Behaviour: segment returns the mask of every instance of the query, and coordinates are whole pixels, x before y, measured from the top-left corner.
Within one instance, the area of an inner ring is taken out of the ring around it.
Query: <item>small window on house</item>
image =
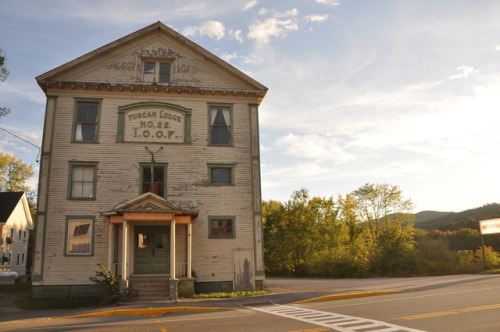
[[[13,238],[14,240],[14,230],[13,226],[10,230],[10,234],[11,242]]]
[[[209,172],[209,184],[214,185],[233,185],[234,183],[233,171],[234,165],[220,164],[208,164]]]
[[[19,242],[22,241],[22,232],[24,231],[20,230],[18,232],[18,240]]]
[[[156,194],[162,197],[165,197],[166,191],[166,184],[167,164],[155,164],[154,165],[145,163],[141,165],[141,193],[151,192]]]
[[[222,107],[216,106],[214,107],[210,107],[210,144],[215,145],[228,146],[232,144],[231,121],[231,107]]]
[[[100,101],[76,100],[76,107],[74,129],[74,142],[79,142],[94,143],[98,141],[98,121],[99,117]]]
[[[21,265],[21,253],[17,253],[16,265],[18,266]]]
[[[21,261],[20,265],[22,266],[25,265],[25,253],[22,253],[21,256]]]
[[[88,218],[68,217],[67,224],[67,231],[66,244],[65,255],[93,255],[93,240],[93,226],[94,222],[93,218]]]
[[[209,238],[235,238],[235,216],[209,216]]]
[[[7,258],[7,253],[2,253],[1,258],[0,265],[3,266],[7,266],[9,261],[8,256]]]
[[[170,82],[171,64],[167,62],[161,62],[148,61],[144,62],[143,83],[166,83]]]
[[[70,166],[69,193],[69,199],[83,199],[90,200],[95,199],[96,183],[96,175],[97,163],[71,162]]]

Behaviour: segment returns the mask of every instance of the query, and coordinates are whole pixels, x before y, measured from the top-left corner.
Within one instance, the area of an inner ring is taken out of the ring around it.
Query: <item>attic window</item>
[[[170,82],[170,78],[171,64],[167,62],[151,61],[144,62],[143,81],[145,83],[166,83]]]

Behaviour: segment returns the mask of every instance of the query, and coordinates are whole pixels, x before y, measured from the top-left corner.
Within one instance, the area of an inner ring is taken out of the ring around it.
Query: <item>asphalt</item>
[[[153,317],[170,313],[193,312],[203,312],[221,310],[232,310],[252,306],[279,304],[303,303],[382,295],[394,293],[409,292],[439,287],[445,287],[457,284],[472,282],[487,278],[500,278],[500,275],[492,276],[455,275],[457,276],[449,276],[414,278],[381,278],[359,279],[302,279],[270,278],[266,280],[267,294],[243,298],[229,299],[212,298],[208,299],[198,298],[181,298],[175,301],[123,302],[115,306],[107,307],[76,309],[65,309],[46,311],[27,311],[11,312],[7,315],[0,315],[0,321],[8,321],[32,318],[68,318],[106,316],[148,316]]]

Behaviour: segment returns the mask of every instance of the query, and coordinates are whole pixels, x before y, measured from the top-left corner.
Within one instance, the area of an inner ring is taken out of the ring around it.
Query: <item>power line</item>
[[[36,158],[36,162],[39,163],[39,158],[41,150],[38,146],[32,143],[17,135],[2,127],[0,127],[0,129],[17,138],[34,147],[38,149],[38,153]]]

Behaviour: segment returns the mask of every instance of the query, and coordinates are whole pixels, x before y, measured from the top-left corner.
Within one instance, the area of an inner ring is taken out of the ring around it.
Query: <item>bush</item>
[[[101,263],[99,263],[100,271],[96,271],[95,277],[88,278],[97,285],[104,287],[105,295],[104,302],[107,304],[112,304],[117,302],[121,299],[120,288],[120,284],[121,278],[117,277],[110,271]]]

